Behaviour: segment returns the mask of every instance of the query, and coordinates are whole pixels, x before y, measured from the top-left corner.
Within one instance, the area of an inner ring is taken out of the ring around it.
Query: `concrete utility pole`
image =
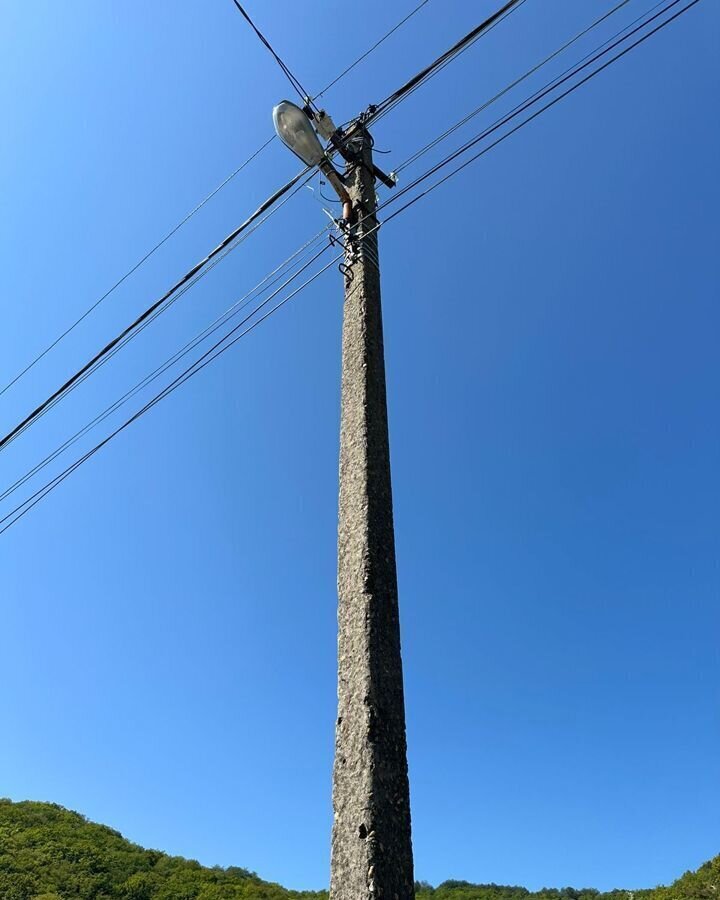
[[[338,557],[339,631],[338,712],[333,783],[333,818],[330,900],[414,900],[414,889],[402,667],[400,641],[378,255],[375,182],[370,135],[362,128],[355,144],[359,164],[348,164],[346,185],[354,204],[354,251],[347,255],[342,353],[342,403]]]

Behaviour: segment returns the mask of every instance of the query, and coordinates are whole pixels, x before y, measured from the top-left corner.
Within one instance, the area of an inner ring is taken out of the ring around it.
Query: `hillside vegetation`
[[[203,867],[198,862],[143,848],[128,841],[111,828],[90,822],[82,816],[54,804],[0,800],[0,900],[302,900],[327,900],[327,892],[295,892],[261,880],[254,873],[242,868]],[[720,900],[720,856],[693,873],[688,873],[670,887],[635,892],[617,891],[602,894],[594,890],[550,889],[532,893],[523,888],[449,881],[435,888],[418,883],[418,900],[632,900]]]

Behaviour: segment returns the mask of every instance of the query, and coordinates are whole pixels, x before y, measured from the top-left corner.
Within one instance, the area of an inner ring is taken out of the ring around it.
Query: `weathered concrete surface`
[[[379,274],[377,262],[377,231],[363,239],[363,254],[351,264],[352,278],[346,281],[343,334],[342,403],[339,521],[338,608],[339,636],[338,713],[333,788],[334,823],[332,839],[331,900],[414,900],[414,891],[402,669],[399,626]],[[376,225],[374,177],[361,166],[353,172],[348,186],[354,201],[362,200],[358,233],[360,238]],[[366,140],[365,159],[370,163],[370,148]]]

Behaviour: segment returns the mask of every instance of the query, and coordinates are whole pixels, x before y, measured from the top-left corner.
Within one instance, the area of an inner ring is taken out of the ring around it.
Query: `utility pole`
[[[277,136],[309,167],[317,166],[335,188],[343,205],[343,222],[337,222],[345,237],[345,292],[343,320],[338,553],[338,711],[333,782],[333,822],[330,900],[414,900],[414,888],[404,703],[393,520],[377,230],[375,176],[391,187],[395,182],[373,165],[371,138],[361,118],[344,134],[323,111],[313,111],[310,100],[302,110],[290,101],[281,101],[272,111]],[[344,181],[319,142],[318,133],[326,137],[347,161]]]
[[[414,885],[402,667],[400,641],[379,270],[375,182],[371,138],[364,127],[350,141],[355,159],[347,165],[345,184],[354,208],[345,263],[345,294],[343,319],[338,565],[338,711],[333,782],[333,822],[330,900],[414,900]]]

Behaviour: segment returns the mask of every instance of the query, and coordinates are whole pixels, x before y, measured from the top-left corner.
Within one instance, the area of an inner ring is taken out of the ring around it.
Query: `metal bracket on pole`
[[[372,169],[374,176],[382,182],[387,188],[394,188],[396,185],[396,180],[391,174],[389,175],[385,173],[373,164]]]
[[[365,166],[362,148],[362,139],[353,141],[352,130],[348,136],[339,129],[334,132],[330,138],[330,142],[347,163]],[[394,188],[396,185],[396,180],[392,175],[388,175],[373,163],[369,169],[375,178],[379,180],[388,188]]]

